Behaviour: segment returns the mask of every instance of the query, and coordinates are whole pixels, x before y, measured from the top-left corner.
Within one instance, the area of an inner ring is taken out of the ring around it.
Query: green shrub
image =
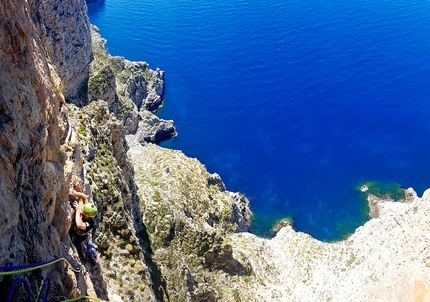
[[[84,136],[86,136],[87,135],[86,130],[84,127],[80,126],[78,129],[78,133]]]

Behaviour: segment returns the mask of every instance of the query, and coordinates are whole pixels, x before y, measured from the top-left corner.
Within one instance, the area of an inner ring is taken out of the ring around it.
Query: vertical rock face
[[[0,181],[0,266],[19,265],[49,260],[64,255],[61,242],[66,236],[71,222],[66,220],[70,208],[64,205],[68,195],[68,182],[63,175],[66,156],[62,151],[65,133],[68,126],[67,113],[63,93],[70,97],[76,96],[85,79],[85,75],[91,56],[84,46],[79,50],[79,45],[85,43],[78,35],[88,36],[90,31],[80,28],[77,24],[85,24],[86,20],[81,20],[85,15],[85,1],[78,1],[80,5],[65,5],[64,1],[24,1],[2,0],[0,4]],[[53,271],[53,267],[41,272],[28,273],[27,277],[33,289],[39,287],[40,277]],[[67,292],[60,278],[62,269],[51,274],[52,287],[56,291]],[[0,277],[0,301],[6,294],[13,277]],[[71,25],[73,19],[77,22],[71,26],[76,26],[75,39],[64,29]],[[83,79],[76,78],[72,81],[74,74],[78,74],[78,68]],[[77,14],[64,11],[67,7]],[[56,47],[64,41],[64,47]]]
[[[0,153],[2,165],[0,199],[2,208],[1,235],[10,234],[8,241],[2,247],[16,244],[19,252],[19,236],[13,236],[20,215],[27,216],[27,224],[20,227],[27,228],[35,225],[45,231],[49,229],[49,224],[53,219],[53,212],[57,206],[57,201],[67,193],[62,187],[62,157],[60,151],[60,142],[66,127],[64,99],[61,94],[56,92],[57,76],[53,67],[44,55],[44,49],[40,39],[40,28],[37,23],[30,22],[38,8],[34,3],[28,2],[24,5],[11,1],[2,1],[0,8],[0,68],[2,72],[0,79],[0,106],[1,148]],[[6,255],[0,255],[0,261],[4,263]]]
[[[89,187],[92,194],[92,201],[97,205],[99,212],[99,217],[96,221],[97,225],[96,230],[93,234],[93,239],[98,246],[100,265],[103,269],[103,275],[96,279],[104,279],[110,291],[123,297],[125,301],[154,301],[155,298],[151,290],[151,284],[150,273],[145,262],[139,233],[143,227],[139,203],[136,193],[136,186],[133,180],[133,170],[126,156],[126,147],[123,124],[110,113],[108,103],[104,101],[95,101],[88,105],[80,108],[72,104],[68,105],[70,121],[78,128],[77,136],[82,154],[85,180]]]
[[[35,16],[41,23],[42,31],[42,38],[48,55],[52,60],[61,79],[63,84],[63,93],[66,99],[80,105],[86,104],[86,95],[90,64],[93,58],[91,48],[91,37],[88,17],[86,13],[87,9],[85,0],[67,0],[61,1],[41,0]]]

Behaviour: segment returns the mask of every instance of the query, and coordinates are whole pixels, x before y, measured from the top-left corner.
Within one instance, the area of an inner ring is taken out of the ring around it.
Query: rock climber
[[[94,226],[94,218],[97,214],[97,208],[93,203],[89,202],[88,198],[82,191],[80,186],[75,183],[69,191],[69,197],[72,202],[72,206],[74,210],[74,216],[70,233],[73,242],[83,257],[88,256],[94,264],[97,263],[97,257],[96,246],[92,242],[89,236],[89,233]]]
[[[83,193],[72,190],[69,194],[72,197],[76,197],[84,201],[82,202],[73,201],[73,207],[76,212],[75,215],[75,231],[77,235],[82,237],[87,235],[90,230],[94,227],[94,218],[97,214],[97,207],[92,203],[88,202],[87,196]]]

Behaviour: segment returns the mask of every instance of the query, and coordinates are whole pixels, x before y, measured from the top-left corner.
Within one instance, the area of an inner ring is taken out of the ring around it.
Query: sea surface
[[[396,181],[404,188],[413,187],[420,196],[430,185],[430,4],[429,0],[283,0],[217,0],[101,0],[96,3],[88,3],[90,21],[99,27],[109,52],[131,60],[148,62],[151,68],[165,69],[165,105],[158,114],[161,118],[174,120],[179,136],[161,144],[165,147],[182,150],[188,156],[198,158],[211,173],[218,172],[230,191],[239,191],[249,197],[255,217],[251,231],[261,236],[270,236],[273,223],[282,217],[292,217],[295,230],[305,232],[320,240],[329,241],[340,239],[367,221],[367,207],[355,187],[362,181]]]

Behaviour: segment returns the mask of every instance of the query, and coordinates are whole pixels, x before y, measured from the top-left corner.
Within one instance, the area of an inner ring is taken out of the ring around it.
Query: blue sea
[[[198,158],[210,172],[220,174],[229,191],[239,191],[249,197],[255,217],[251,231],[261,236],[269,236],[271,227],[278,218],[291,217],[294,221],[294,228],[323,241],[338,240],[368,220],[367,207],[355,187],[362,181],[396,181],[404,188],[413,187],[420,196],[430,185],[430,4],[429,0],[293,0],[289,1],[269,0],[252,1],[248,0],[211,1],[203,0],[101,0],[96,3],[88,3],[90,21],[99,27],[110,54],[123,56],[130,60],[148,62],[151,68],[165,69],[165,105],[158,114],[161,118],[174,120],[179,136],[161,144],[165,147],[182,150],[188,156]]]

